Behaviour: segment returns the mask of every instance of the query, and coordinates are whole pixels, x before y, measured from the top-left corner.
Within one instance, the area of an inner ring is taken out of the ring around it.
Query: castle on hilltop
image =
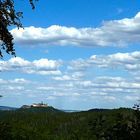
[[[43,102],[39,103],[34,103],[30,106],[33,107],[48,107],[48,104],[44,104]]]
[[[44,104],[43,102],[39,103],[34,103],[31,105],[24,105],[20,108],[26,108],[39,107],[48,107],[48,104]]]

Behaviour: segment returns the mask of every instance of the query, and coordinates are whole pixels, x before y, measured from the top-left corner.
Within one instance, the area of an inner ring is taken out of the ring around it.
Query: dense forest
[[[140,114],[139,110],[128,109],[124,108],[109,110],[95,109],[87,111],[68,113],[54,109],[52,106],[47,108],[37,108],[25,109],[21,109],[10,111],[0,111],[0,140],[139,140],[140,136]]]

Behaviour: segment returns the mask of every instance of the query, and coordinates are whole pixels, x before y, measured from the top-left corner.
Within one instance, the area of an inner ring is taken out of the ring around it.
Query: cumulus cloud
[[[30,83],[30,81],[23,78],[17,78],[10,80],[0,79],[0,83],[3,84],[26,84]]]
[[[24,79],[25,78],[16,78],[14,79],[10,79],[6,80],[4,79],[0,79],[0,84],[3,85],[8,85],[13,84],[14,85],[19,84],[23,84],[21,85],[26,84],[28,84],[32,81],[28,80]]]
[[[55,77],[57,76],[51,78],[54,80],[61,81],[69,81],[78,80],[82,78],[83,77],[83,73],[81,72],[75,72],[70,74],[59,76]]]
[[[7,82],[7,81],[3,79],[0,79],[0,84],[8,83]]]
[[[56,83],[55,89],[54,91],[61,93],[65,93],[69,94],[73,93],[77,93],[81,94],[77,97],[80,98],[89,99],[98,99],[102,98],[102,100],[119,102],[130,101],[130,100],[134,102],[136,99],[140,99],[139,91],[140,89],[140,77],[133,75],[139,72],[140,56],[140,52],[138,51],[133,51],[135,52],[123,53],[118,53],[106,55],[92,55],[90,58],[86,59],[79,59],[71,61],[70,65],[68,65],[67,73],[63,75],[57,76],[52,78]],[[112,68],[114,69],[114,73],[108,73]],[[107,73],[102,71],[104,69],[109,70]],[[75,75],[74,73],[79,76],[75,78],[73,75]],[[123,72],[125,72],[125,75],[120,74]],[[132,69],[133,66],[138,66],[136,67]],[[126,72],[127,70],[128,72],[127,74]],[[95,71],[93,70],[96,69]],[[118,75],[120,76],[115,76]]]
[[[16,91],[19,90],[17,91],[24,90],[24,87],[22,86],[7,86],[7,90],[8,90],[12,91],[11,90]]]
[[[126,100],[133,101],[138,101],[140,98],[139,96],[134,96],[130,95],[132,96],[128,95],[124,98],[126,98]]]
[[[73,80],[75,80],[73,78],[67,75],[64,75],[60,77],[53,77],[54,80],[62,81]]]
[[[130,79],[120,77],[110,76],[98,76],[91,80],[85,80],[81,79],[75,80],[72,81],[71,79],[67,80],[53,79],[52,84],[44,84],[44,86],[42,86],[36,87],[37,92],[42,94],[47,97],[51,96],[52,97],[56,100],[60,100],[58,99],[61,98],[65,100],[70,100],[73,98],[77,99],[75,100],[80,100],[82,101],[83,99],[90,102],[99,102],[103,101],[108,102],[114,102],[118,103],[130,100],[134,102],[138,99],[140,99],[139,91],[140,89],[140,82],[137,82],[133,79],[130,80]]]
[[[105,78],[103,77],[98,77],[93,79],[95,80],[84,81],[86,80],[73,81],[73,84],[71,88],[69,89],[73,89],[75,92],[75,90],[80,91],[80,93],[85,95],[85,96],[89,95],[90,96],[96,96],[115,95],[115,96],[119,94],[131,94],[138,93],[140,89],[140,83],[136,82],[132,80],[124,79],[120,77],[109,77],[109,76]],[[65,82],[64,86],[66,84]]]
[[[136,52],[124,53],[118,53],[105,56],[91,56],[90,60],[89,61],[94,64],[98,65],[98,67],[108,68],[109,67],[121,67],[130,72],[135,72],[133,71],[137,72],[136,71],[138,72],[140,69],[139,70],[140,66],[140,51],[134,51]]]
[[[57,60],[49,60],[45,58],[43,58],[39,60],[29,61],[19,57],[15,57],[17,58],[12,58],[7,61],[0,61],[0,71],[17,71],[30,74],[34,74],[47,75],[57,75],[61,74],[61,70],[60,72],[59,68],[62,63],[62,61],[61,60],[55,61]]]
[[[119,20],[114,20],[103,22],[103,26],[95,28],[89,27],[85,28],[65,27],[66,26],[53,25],[47,28],[35,27],[34,26],[26,27],[23,29],[19,29],[19,30],[16,28],[11,30],[11,32],[15,39],[15,42],[18,43],[28,45],[32,45],[36,46],[40,44],[51,45],[59,45],[64,46],[68,45],[79,46],[83,46],[87,47],[88,46],[93,47],[98,46],[103,47],[114,46],[116,47],[125,46],[129,44],[136,43],[140,43],[140,12],[133,17],[131,18],[126,18]]]
[[[9,80],[10,83],[17,84],[29,84],[30,82],[30,81],[23,78],[17,78],[13,80]]]
[[[97,66],[99,68],[122,68],[128,71],[136,74],[136,73],[140,72],[140,51],[134,51],[136,52],[124,53],[118,53],[107,55],[94,55],[92,56],[88,59],[82,59],[74,60],[71,62],[71,66],[68,66],[69,69],[73,69],[81,71],[85,71],[85,70],[94,66]]]
[[[25,92],[26,88],[29,84],[31,81],[23,78],[17,78],[13,79],[0,79],[0,92],[3,96],[4,94],[4,97],[8,95],[8,94],[11,95],[9,94],[16,95],[21,95],[22,92]]]
[[[47,77],[47,81],[43,76],[40,80],[34,78],[34,81],[28,80],[32,79],[32,75],[28,75],[28,79],[24,79],[24,77],[20,78],[18,77],[12,80],[8,79],[8,80],[0,78],[0,91],[1,95],[5,96],[6,95],[11,96],[11,93],[14,97],[17,93],[22,99],[23,95],[26,98],[30,97],[35,99],[38,101],[42,100],[46,100],[53,101],[51,100],[60,101],[64,101],[74,103],[76,101],[82,102],[83,100],[88,104],[98,104],[98,102],[104,104],[109,104],[124,105],[124,102],[128,104],[133,103],[138,99],[140,99],[140,93],[139,95],[140,87],[140,76],[136,76],[131,74],[137,74],[140,72],[139,68],[140,62],[140,54],[139,50],[134,52],[124,53],[118,53],[106,55],[93,55],[86,59],[81,59],[75,60],[68,62],[63,63],[64,67],[61,68],[62,72],[59,73],[61,64],[62,66],[62,61],[58,60],[49,60],[44,58],[37,60],[30,61],[19,57],[10,59],[6,61],[0,61],[0,70],[9,72],[13,71],[13,72],[17,73],[17,71],[25,73],[40,74],[52,74]],[[115,66],[114,73],[110,73],[109,69]],[[125,71],[125,75],[122,75],[121,71]],[[109,71],[101,71],[105,69],[109,70]],[[51,75],[53,74],[61,74],[61,75]],[[126,72],[127,69],[130,73]],[[13,76],[16,77],[16,75]]]

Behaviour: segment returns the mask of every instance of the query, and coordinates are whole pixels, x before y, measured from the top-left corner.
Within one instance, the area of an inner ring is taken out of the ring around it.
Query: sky
[[[140,0],[87,0],[41,0],[35,3],[36,7],[33,11],[28,2],[24,0],[21,1],[15,0],[15,8],[19,11],[24,11],[24,16],[21,20],[25,29],[18,29],[13,26],[8,28],[14,37],[14,41],[17,57],[13,57],[5,54],[3,59],[0,60],[0,95],[4,95],[0,100],[0,105],[7,106],[19,107],[26,104],[38,103],[42,101],[56,108],[62,109],[79,110],[85,110],[93,108],[108,108],[131,107],[140,99],[140,16]]]

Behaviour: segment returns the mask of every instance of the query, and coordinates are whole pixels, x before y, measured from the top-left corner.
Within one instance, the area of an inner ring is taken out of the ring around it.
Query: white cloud
[[[13,80],[9,80],[11,83],[16,84],[26,84],[30,83],[30,81],[23,78],[17,78]]]
[[[54,80],[62,81],[73,80],[75,80],[73,78],[67,75],[64,75],[60,77],[53,77]]]
[[[97,86],[100,87],[107,89],[110,88],[113,89],[114,88],[119,89],[117,88],[122,89],[140,89],[140,83],[138,83],[132,82],[132,84],[129,80],[129,82],[125,80],[126,81],[115,81],[111,80],[113,81],[109,81],[103,80],[105,81],[102,80],[103,83],[100,83],[100,82],[95,86],[99,85]]]
[[[8,82],[7,81],[3,79],[0,79],[0,84],[4,84]]]
[[[38,90],[45,90],[43,91],[55,90],[55,87],[43,86],[37,87]]]
[[[22,67],[25,66],[23,67],[30,65],[30,62],[26,60],[22,59],[24,58],[17,57],[15,58],[11,58],[8,62],[10,66],[15,67]]]
[[[128,45],[134,43],[140,43],[140,12],[133,17],[131,18],[126,18],[119,20],[113,20],[104,22],[102,26],[97,28],[87,27],[89,28],[85,28],[65,27],[66,26],[53,25],[47,28],[38,28],[33,26],[27,27],[18,30],[17,28],[11,30],[11,32],[15,38],[15,42],[18,43],[28,45],[32,45],[36,46],[40,44],[51,45],[59,45],[63,46],[70,45],[79,46],[83,46],[87,47],[88,46],[93,47],[97,46],[104,47],[113,46],[118,47]]]
[[[132,96],[128,95],[124,98],[127,100],[132,101],[136,101],[140,100],[140,96],[136,96],[132,95],[134,96],[130,95]]]
[[[50,60],[43,58],[39,60],[29,61],[19,57],[15,57],[17,58],[11,58],[10,60],[6,61],[0,61],[0,71],[17,71],[30,74],[34,74],[47,75],[57,75],[61,74],[61,70],[60,72],[59,68],[62,64],[62,61],[60,60]]]
[[[109,55],[94,55],[92,56],[88,59],[82,59],[74,60],[71,62],[71,66],[68,66],[69,69],[74,70],[72,69],[79,71],[84,71],[92,67],[98,66],[96,67],[101,68],[122,68],[128,71],[136,74],[136,73],[140,72],[140,51],[134,51],[136,52],[124,53],[117,53]]]
[[[52,69],[50,70],[55,70],[59,67],[60,63],[56,61],[52,60],[45,59],[41,59],[39,60],[35,60],[33,61],[33,65],[38,69],[39,69],[43,70],[41,69],[46,70]]]
[[[57,98],[53,96],[49,96],[48,95],[47,100],[55,100]]]
[[[31,81],[27,80],[23,78],[16,78],[14,79],[0,79],[0,92],[4,94],[2,95],[9,94],[17,94],[17,92],[21,92],[26,90],[26,86],[28,86]]]
[[[140,51],[134,51],[136,52],[124,53],[118,53],[106,56],[98,56],[95,58],[94,59],[92,55],[91,59],[91,63],[95,63],[99,67],[109,68],[110,67],[122,67],[128,71],[134,72],[132,71],[136,70],[134,71],[139,71],[140,65]]]
[[[104,99],[108,101],[111,101],[112,102],[116,100],[116,97],[112,96],[104,96]]]
[[[26,84],[30,83],[30,81],[23,78],[14,78],[16,79],[8,80],[0,79],[0,83],[3,84]]]
[[[94,86],[94,85],[91,81],[87,81],[83,80],[85,81],[80,81],[76,82],[77,86],[81,86],[85,88],[88,87]]]
[[[131,103],[135,101],[140,98],[140,93],[139,95],[140,87],[140,76],[130,75],[133,73],[137,73],[140,71],[138,67],[140,63],[140,54],[139,50],[134,52],[124,53],[118,53],[106,55],[94,55],[87,59],[82,59],[74,60],[70,63],[71,62],[63,63],[64,67],[62,68],[62,72],[59,73],[61,64],[62,66],[62,61],[56,60],[50,60],[42,58],[43,59],[30,61],[22,58],[12,58],[7,61],[0,61],[0,69],[3,71],[9,71],[11,75],[11,71],[18,71],[26,73],[39,74],[46,73],[51,75],[46,78],[42,76],[40,81],[38,77],[34,77],[34,81],[29,80],[34,75],[28,75],[28,80],[23,78],[17,78],[10,80],[0,79],[0,91],[1,95],[6,96],[4,95],[10,96],[18,94],[22,97],[28,97],[36,99],[38,101],[43,99],[52,101],[54,100],[69,101],[73,102],[77,100],[78,101],[86,100],[88,105],[88,103],[92,104],[93,101],[99,102],[103,102],[103,104],[113,104],[111,103],[117,104],[126,102],[130,101]],[[115,73],[109,73],[111,67],[120,68],[118,69],[114,69]],[[130,72],[124,74],[123,76],[121,72],[126,70]],[[102,71],[102,69],[109,69],[109,72]],[[56,74],[57,72],[61,75],[52,75],[53,71]],[[66,69],[69,67],[71,69]],[[16,75],[13,76],[16,77]]]
[[[46,102],[49,100],[65,101],[69,101],[74,102],[72,101],[77,100],[82,101],[83,99],[87,101],[87,105],[88,103],[90,104],[94,102],[104,102],[101,104],[106,104],[106,103],[110,104],[113,103],[111,102],[119,104],[122,100],[122,102],[126,102],[131,101],[131,103],[136,101],[136,100],[140,98],[139,92],[140,88],[140,82],[136,82],[134,79],[130,80],[126,78],[105,76],[104,77],[100,76],[102,77],[96,77],[92,80],[84,80],[82,79],[70,81],[59,80],[61,81],[53,80],[49,81],[31,81],[30,80],[30,84],[25,84],[27,83],[23,81],[29,81],[29,80],[24,79],[24,80],[22,78],[20,79],[17,78],[12,80],[7,80],[1,79],[0,81],[4,82],[0,84],[0,89],[1,95],[9,97],[9,96],[13,96],[13,97],[19,93],[19,97],[29,98],[28,97],[38,101],[42,100],[46,100]]]
[[[9,91],[14,90],[15,91],[20,90],[24,90],[24,87],[22,86],[7,86],[7,90],[11,90]]]

